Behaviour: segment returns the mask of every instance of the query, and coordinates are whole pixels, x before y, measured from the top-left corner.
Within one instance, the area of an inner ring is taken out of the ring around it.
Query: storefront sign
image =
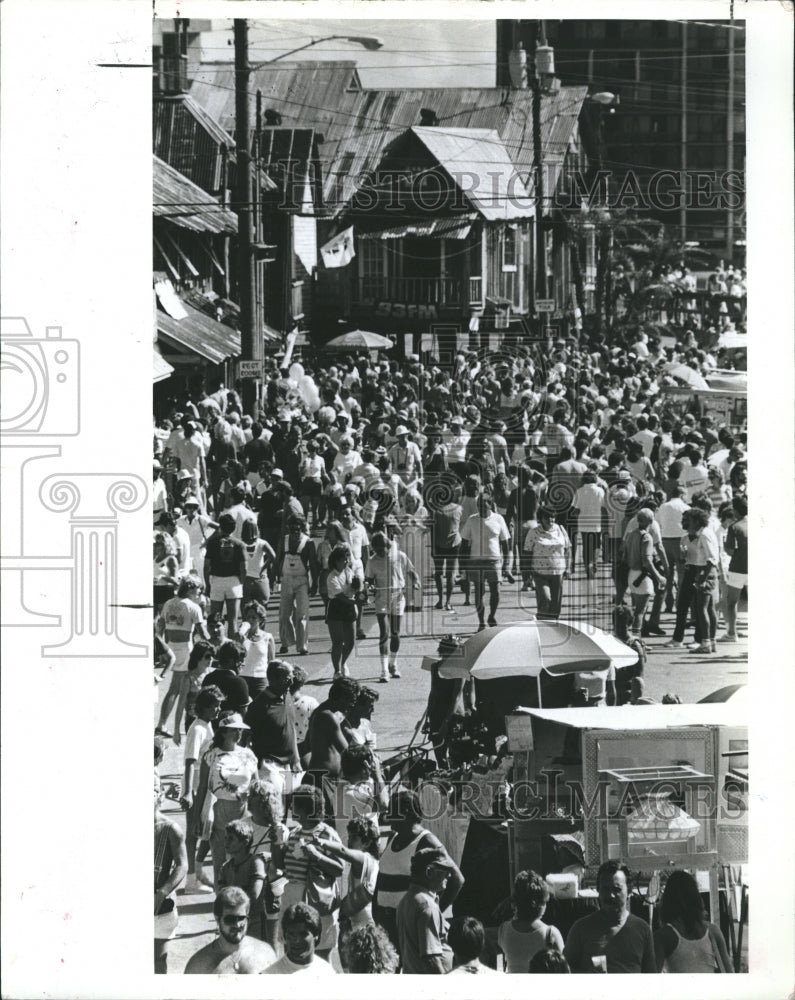
[[[262,377],[263,367],[263,362],[259,360],[242,360],[238,362],[238,371],[240,379],[258,379]]]
[[[396,318],[439,319],[436,304],[396,303],[382,301],[375,303],[375,316],[390,316]]]

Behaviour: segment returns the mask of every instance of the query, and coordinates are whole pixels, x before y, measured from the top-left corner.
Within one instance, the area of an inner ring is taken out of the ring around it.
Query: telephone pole
[[[235,103],[236,113],[235,128],[237,175],[235,206],[238,216],[238,270],[237,281],[240,312],[241,360],[260,361],[264,358],[263,342],[259,332],[259,320],[256,307],[256,281],[253,232],[251,159],[249,144],[250,140],[250,118],[248,94],[250,69],[248,57],[248,24],[246,19],[234,19],[235,76]],[[242,383],[242,399],[245,412],[258,416],[258,399],[259,379],[244,379]]]

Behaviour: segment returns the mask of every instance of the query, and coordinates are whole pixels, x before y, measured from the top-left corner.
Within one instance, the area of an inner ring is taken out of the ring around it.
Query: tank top
[[[665,959],[663,971],[671,973],[716,973],[716,960],[708,927],[703,937],[697,940],[689,940],[681,936],[672,925],[668,924],[677,936],[677,945],[673,952]]]
[[[379,906],[396,909],[398,904],[408,890],[410,883],[410,870],[411,860],[417,848],[418,843],[429,833],[424,829],[405,847],[399,851],[394,851],[392,847],[393,837],[387,845],[380,860],[377,884],[377,901]]]
[[[284,549],[284,557],[282,571],[282,577],[299,578],[306,578],[307,572],[301,555],[308,539],[306,536],[302,535],[299,539],[296,553],[290,553],[289,548],[289,536],[285,536]]]

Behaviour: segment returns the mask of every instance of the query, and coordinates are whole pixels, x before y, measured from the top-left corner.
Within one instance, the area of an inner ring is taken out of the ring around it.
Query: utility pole
[[[680,145],[680,166],[683,183],[686,176],[687,166],[688,116],[688,27],[686,21],[683,21],[681,27],[681,58],[680,62],[681,90],[681,122]],[[680,209],[680,239],[683,244],[687,239],[687,209],[683,198]]]
[[[533,97],[532,101],[533,157],[535,165],[535,259],[536,267],[535,300],[547,298],[547,281],[546,238],[544,228],[544,196],[545,192],[541,134],[542,82],[539,70],[538,52],[539,46],[546,46],[546,39],[543,21],[537,21],[535,27],[535,50],[533,54],[534,68],[531,79]]]
[[[728,47],[727,127],[726,132],[726,139],[727,147],[726,162],[727,172],[732,172],[734,168],[734,116],[735,94],[735,56],[734,23],[733,18],[729,30]],[[726,259],[729,264],[734,264],[734,234],[735,228],[734,211],[729,200],[726,211]]]
[[[235,131],[237,164],[236,209],[238,216],[238,271],[237,280],[240,311],[241,359],[262,361],[264,355],[262,338],[258,335],[259,325],[256,313],[256,282],[253,237],[251,158],[249,146],[250,136],[250,121],[248,91],[250,68],[248,58],[248,24],[246,19],[234,19],[235,75],[235,102],[236,112]],[[244,379],[242,385],[242,400],[245,411],[258,417],[258,395],[260,380]]]

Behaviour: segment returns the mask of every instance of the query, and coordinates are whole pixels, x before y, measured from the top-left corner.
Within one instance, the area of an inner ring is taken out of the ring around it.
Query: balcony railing
[[[385,301],[411,304],[461,307],[464,303],[462,279],[455,277],[405,278],[399,277],[365,276],[360,278],[358,284],[358,300],[360,304],[369,301]]]

